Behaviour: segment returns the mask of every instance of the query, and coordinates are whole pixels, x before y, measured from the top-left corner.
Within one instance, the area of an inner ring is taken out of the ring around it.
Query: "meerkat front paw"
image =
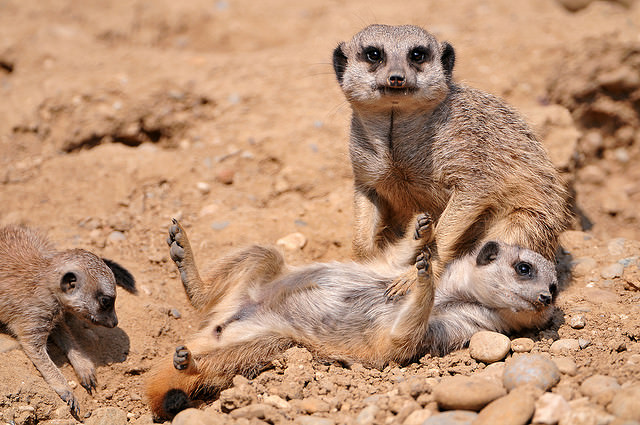
[[[432,218],[430,214],[425,212],[420,214],[416,217],[414,237],[415,240],[422,240],[427,241],[433,237],[433,222]]]
[[[430,266],[431,254],[429,250],[425,247],[416,258],[416,262],[415,264],[417,271],[418,277],[427,277],[429,273]]]
[[[190,364],[191,360],[191,354],[189,350],[184,346],[178,346],[175,350],[173,358],[173,364],[175,369],[180,370],[184,370],[188,368]]]
[[[185,233],[181,225],[176,219],[172,219],[172,224],[169,228],[169,235],[167,239],[167,243],[170,248],[170,256],[172,260],[176,263],[176,265],[180,266],[185,257],[184,239],[186,238]]]

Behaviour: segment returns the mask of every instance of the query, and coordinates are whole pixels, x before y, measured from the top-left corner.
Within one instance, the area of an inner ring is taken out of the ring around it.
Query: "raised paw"
[[[429,272],[431,256],[429,249],[423,249],[420,253],[416,258],[416,262],[415,264],[417,271],[418,275],[422,277],[427,276]]]
[[[167,242],[170,248],[170,257],[175,263],[179,265],[181,261],[183,261],[185,257],[185,252],[183,244],[184,231],[179,223],[176,219],[172,219],[172,224],[169,228],[169,235],[167,239]]]
[[[420,213],[416,218],[414,238],[416,240],[425,239],[431,236],[433,229],[433,221],[431,215],[428,213]]]
[[[184,370],[188,368],[191,358],[191,354],[189,350],[184,346],[178,346],[175,350],[173,358],[173,364],[175,369],[180,370]]]

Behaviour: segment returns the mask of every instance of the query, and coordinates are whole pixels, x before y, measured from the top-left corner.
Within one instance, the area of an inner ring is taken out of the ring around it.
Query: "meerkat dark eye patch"
[[[374,64],[379,63],[383,61],[383,52],[378,48],[371,46],[367,47],[363,50],[363,56],[366,61],[372,64]]]
[[[430,48],[425,46],[418,46],[413,49],[409,52],[408,59],[412,62],[416,64],[421,64],[426,62],[432,60],[432,52]]]
[[[481,249],[477,256],[476,260],[477,266],[482,266],[487,265],[496,260],[499,252],[499,243],[492,241],[485,244]]]
[[[60,286],[64,293],[72,290],[76,287],[77,277],[74,272],[69,272],[64,274],[61,280],[60,285]]]

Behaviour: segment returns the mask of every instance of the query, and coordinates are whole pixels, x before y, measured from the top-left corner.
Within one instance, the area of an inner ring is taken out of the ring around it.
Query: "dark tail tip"
[[[163,401],[163,409],[165,413],[171,417],[175,416],[177,413],[190,407],[191,405],[188,395],[183,391],[179,389],[170,389],[166,394]]]
[[[120,286],[127,291],[131,293],[137,293],[137,290],[135,286],[135,280],[132,274],[126,269],[117,263],[111,260],[103,258],[104,263],[111,269],[114,275],[117,285]]]

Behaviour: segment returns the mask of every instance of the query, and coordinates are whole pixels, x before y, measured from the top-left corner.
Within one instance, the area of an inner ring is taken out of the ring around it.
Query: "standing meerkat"
[[[16,226],[0,227],[0,320],[19,341],[25,353],[52,388],[69,406],[76,418],[79,413],[79,405],[64,376],[51,359],[47,351],[47,342],[49,335],[65,354],[73,367],[83,387],[90,393],[96,388],[95,367],[92,361],[81,349],[64,319],[67,313],[91,323],[111,328],[117,326],[118,320],[115,312],[116,284],[131,292],[135,292],[135,283],[131,273],[116,263],[99,257],[82,249],[59,251],[42,235],[28,228]]]
[[[376,258],[388,246],[402,237],[407,224],[418,211],[430,211],[437,223],[435,234],[439,259],[433,263],[433,273],[439,277],[447,263],[489,240],[497,240],[533,250],[553,261],[558,244],[558,236],[567,226],[569,217],[567,189],[540,142],[517,112],[498,98],[484,92],[455,83],[452,78],[455,56],[453,47],[446,42],[440,42],[428,32],[416,26],[371,25],[356,34],[350,41],[340,43],[333,53],[333,65],[339,84],[352,108],[351,134],[349,147],[354,176],[354,194],[355,228],[353,242],[354,254],[357,259]],[[401,293],[408,287],[409,280],[396,282],[394,291]]]
[[[482,247],[450,264],[436,290],[430,271],[430,243],[433,237],[430,216],[421,215],[416,218],[416,226],[402,242],[388,248],[384,260],[366,263],[326,263],[294,268],[286,266],[280,253],[272,248],[254,246],[218,260],[201,280],[185,230],[175,220],[169,231],[170,255],[177,265],[184,288],[191,304],[204,316],[200,328],[187,343],[176,348],[173,357],[153,368],[147,381],[147,397],[155,417],[168,418],[188,407],[193,396],[219,391],[230,385],[232,378],[239,373],[250,377],[260,371],[285,350],[294,345],[306,347],[317,359],[347,363],[359,362],[370,367],[382,367],[392,361],[404,363],[430,352],[441,354],[464,345],[475,332],[482,329],[508,331],[544,325],[551,317],[553,296],[557,284],[554,265],[536,252],[497,242],[488,242]],[[417,279],[408,295],[387,298],[386,290],[391,281],[411,264],[415,266]]]

